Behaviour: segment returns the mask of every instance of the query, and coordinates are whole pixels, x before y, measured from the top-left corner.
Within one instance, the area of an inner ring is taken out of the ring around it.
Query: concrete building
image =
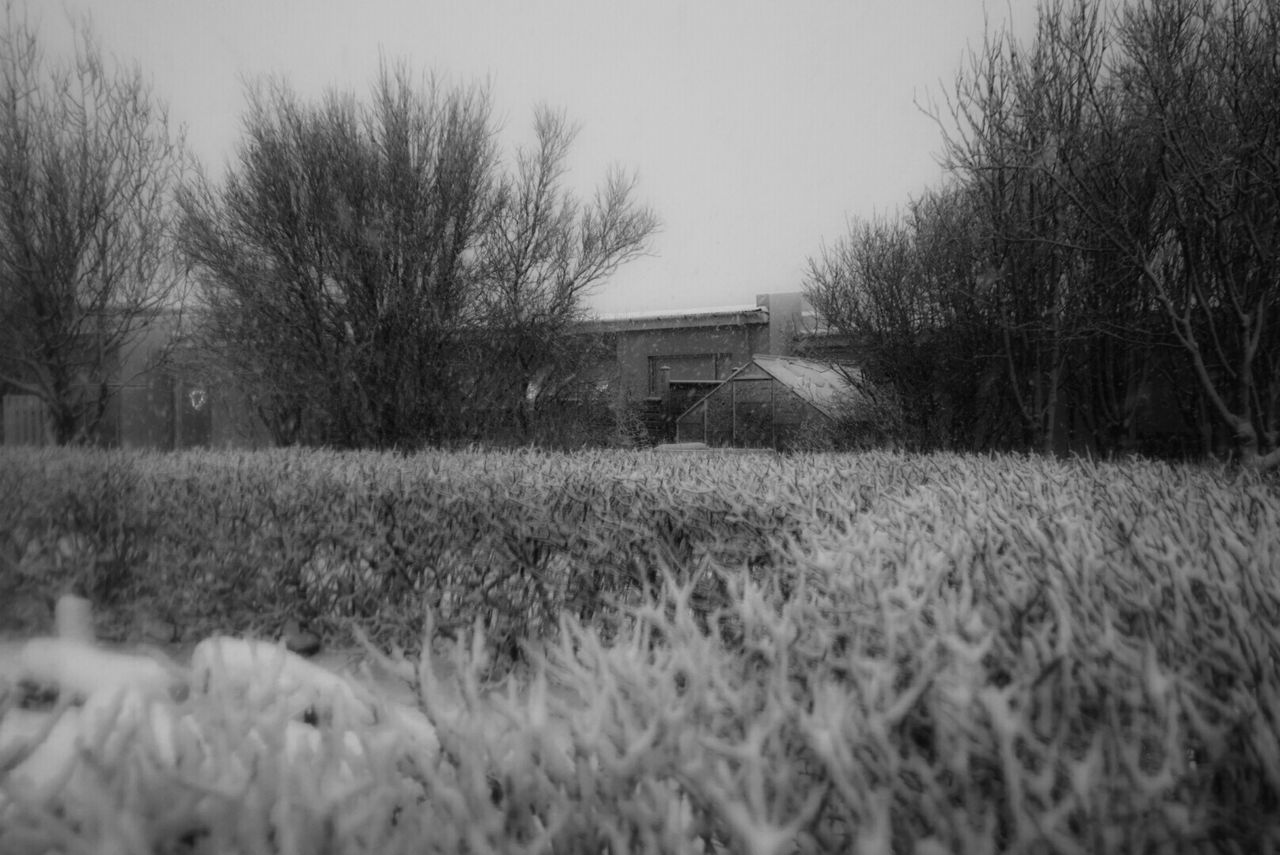
[[[639,409],[650,443],[675,439],[675,418],[758,355],[809,355],[829,359],[842,342],[819,327],[801,292],[758,295],[755,303],[698,310],[603,315],[579,324],[578,332],[604,340],[609,355],[596,371],[601,380],[608,379],[612,392]],[[184,360],[174,321],[158,321],[122,361],[108,411],[94,439],[107,446],[171,449],[198,447],[256,447],[267,443],[267,434],[246,405],[230,389],[211,388],[199,380],[200,371],[190,369],[191,356]],[[41,446],[49,441],[38,398],[9,391],[3,395],[4,443]]]
[[[254,447],[266,444],[266,433],[230,389],[210,389],[193,371],[183,369],[184,345],[178,330],[178,314],[161,316],[121,353],[117,354],[111,395],[101,420],[90,439],[96,444],[111,447],[169,449],[208,447]],[[0,407],[3,411],[2,444],[36,446],[49,444],[52,439],[42,402],[34,395],[0,387]]]
[[[843,342],[820,327],[801,291],[758,295],[755,304],[750,304],[673,312],[624,313],[600,316],[580,326],[582,333],[603,336],[613,357],[609,365],[600,367],[602,377],[610,370],[616,372],[619,395],[641,409],[641,417],[651,441],[660,442],[675,439],[677,416],[749,363],[755,355],[791,356],[800,355],[829,359],[838,358]]]

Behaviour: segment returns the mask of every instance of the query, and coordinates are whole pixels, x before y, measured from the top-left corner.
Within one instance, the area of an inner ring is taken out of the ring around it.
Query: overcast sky
[[[508,148],[531,141],[532,110],[540,101],[563,109],[581,128],[570,162],[574,183],[589,190],[613,162],[638,173],[638,193],[663,219],[651,256],[635,261],[602,287],[590,303],[601,312],[680,309],[754,302],[755,294],[801,289],[807,257],[844,232],[848,218],[891,212],[940,179],[941,133],[936,123],[920,109],[950,86],[969,46],[979,47],[987,26],[1025,33],[1034,24],[1031,0],[805,0],[786,2],[539,0],[532,2],[476,0],[27,0],[50,54],[69,48],[67,16],[90,12],[100,43],[109,55],[139,63],[176,119],[187,126],[189,143],[208,171],[217,175],[231,156],[240,132],[245,77],[281,73],[306,96],[332,86],[367,93],[382,54],[457,82],[488,81]]]

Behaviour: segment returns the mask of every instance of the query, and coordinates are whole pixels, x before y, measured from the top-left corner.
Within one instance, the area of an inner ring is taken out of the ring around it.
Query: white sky
[[[800,289],[807,258],[845,232],[847,218],[891,212],[941,178],[939,126],[918,108],[950,87],[968,46],[980,47],[985,27],[1000,28],[1012,16],[1014,31],[1025,35],[1033,27],[1035,8],[1031,0],[802,0],[791,2],[514,0],[26,0],[50,54],[69,47],[67,17],[90,12],[99,41],[109,55],[138,63],[151,78],[207,170],[219,175],[239,139],[244,77],[283,73],[303,95],[318,94],[330,86],[367,93],[382,54],[457,82],[488,81],[508,146],[530,141],[533,108],[541,101],[563,109],[581,128],[570,161],[574,183],[589,191],[613,162],[639,174],[638,194],[664,221],[650,256],[633,262],[600,288],[589,303],[599,312],[644,311],[754,302],[757,293]]]

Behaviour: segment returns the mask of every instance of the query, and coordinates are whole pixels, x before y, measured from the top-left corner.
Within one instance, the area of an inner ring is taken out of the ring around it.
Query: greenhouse
[[[703,442],[712,447],[790,448],[801,438],[831,435],[838,427],[864,424],[870,430],[874,422],[871,404],[854,385],[860,377],[856,370],[846,366],[791,357],[757,355],[677,418],[677,442]]]

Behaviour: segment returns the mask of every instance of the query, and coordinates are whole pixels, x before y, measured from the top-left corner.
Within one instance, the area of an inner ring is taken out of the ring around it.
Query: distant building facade
[[[625,401],[639,408],[649,442],[673,441],[677,435],[676,420],[685,410],[749,364],[756,355],[789,356],[802,354],[837,362],[846,356],[843,339],[822,328],[802,292],[759,294],[754,304],[668,312],[626,313],[600,316],[579,326],[581,332],[602,337],[612,358],[608,366],[601,366],[601,375],[610,370],[616,372],[617,392]]]
[[[178,313],[167,313],[153,320],[122,352],[114,355],[110,394],[103,417],[88,439],[94,444],[109,447],[163,449],[168,450],[207,447],[254,447],[267,444],[266,431],[234,394],[234,390],[210,387],[191,366],[194,359],[180,335]],[[40,446],[53,442],[44,404],[37,396],[11,388],[0,388],[0,406],[3,412],[1,439],[5,445]]]
[[[801,291],[757,295],[755,303],[697,310],[600,315],[576,325],[578,334],[593,337],[599,362],[582,377],[614,397],[639,423],[638,442],[653,444],[700,437],[711,444],[778,444],[793,432],[796,412],[813,420],[825,417],[787,378],[786,364],[767,359],[808,360],[799,372],[815,378],[825,366],[854,364],[850,341],[818,319]],[[211,381],[199,355],[181,340],[177,315],[159,317],[127,352],[119,354],[109,404],[92,441],[105,446],[162,449],[259,447],[272,444],[268,431],[238,390]],[[1151,449],[1210,449],[1207,437],[1217,437],[1223,430],[1204,413],[1190,424],[1176,390],[1153,371],[1135,392],[1141,405],[1135,421],[1135,435]],[[44,445],[51,441],[42,403],[34,396],[0,385],[2,442],[9,445]],[[1070,409],[1063,398],[1055,425],[1055,450],[1088,452],[1091,434],[1086,413]],[[701,410],[690,410],[713,394]]]
[[[675,440],[677,417],[760,355],[785,356],[806,355],[829,360],[840,358],[842,339],[821,328],[801,292],[759,294],[753,304],[694,310],[602,315],[578,324],[577,332],[603,340],[605,357],[595,373],[609,380],[612,393],[639,409],[648,443]],[[130,448],[181,449],[201,447],[256,447],[269,444],[267,431],[234,389],[216,387],[199,379],[198,355],[183,346],[175,316],[158,319],[121,360],[106,413],[93,439],[101,445]],[[5,444],[40,445],[50,442],[41,402],[33,396],[2,389]]]

